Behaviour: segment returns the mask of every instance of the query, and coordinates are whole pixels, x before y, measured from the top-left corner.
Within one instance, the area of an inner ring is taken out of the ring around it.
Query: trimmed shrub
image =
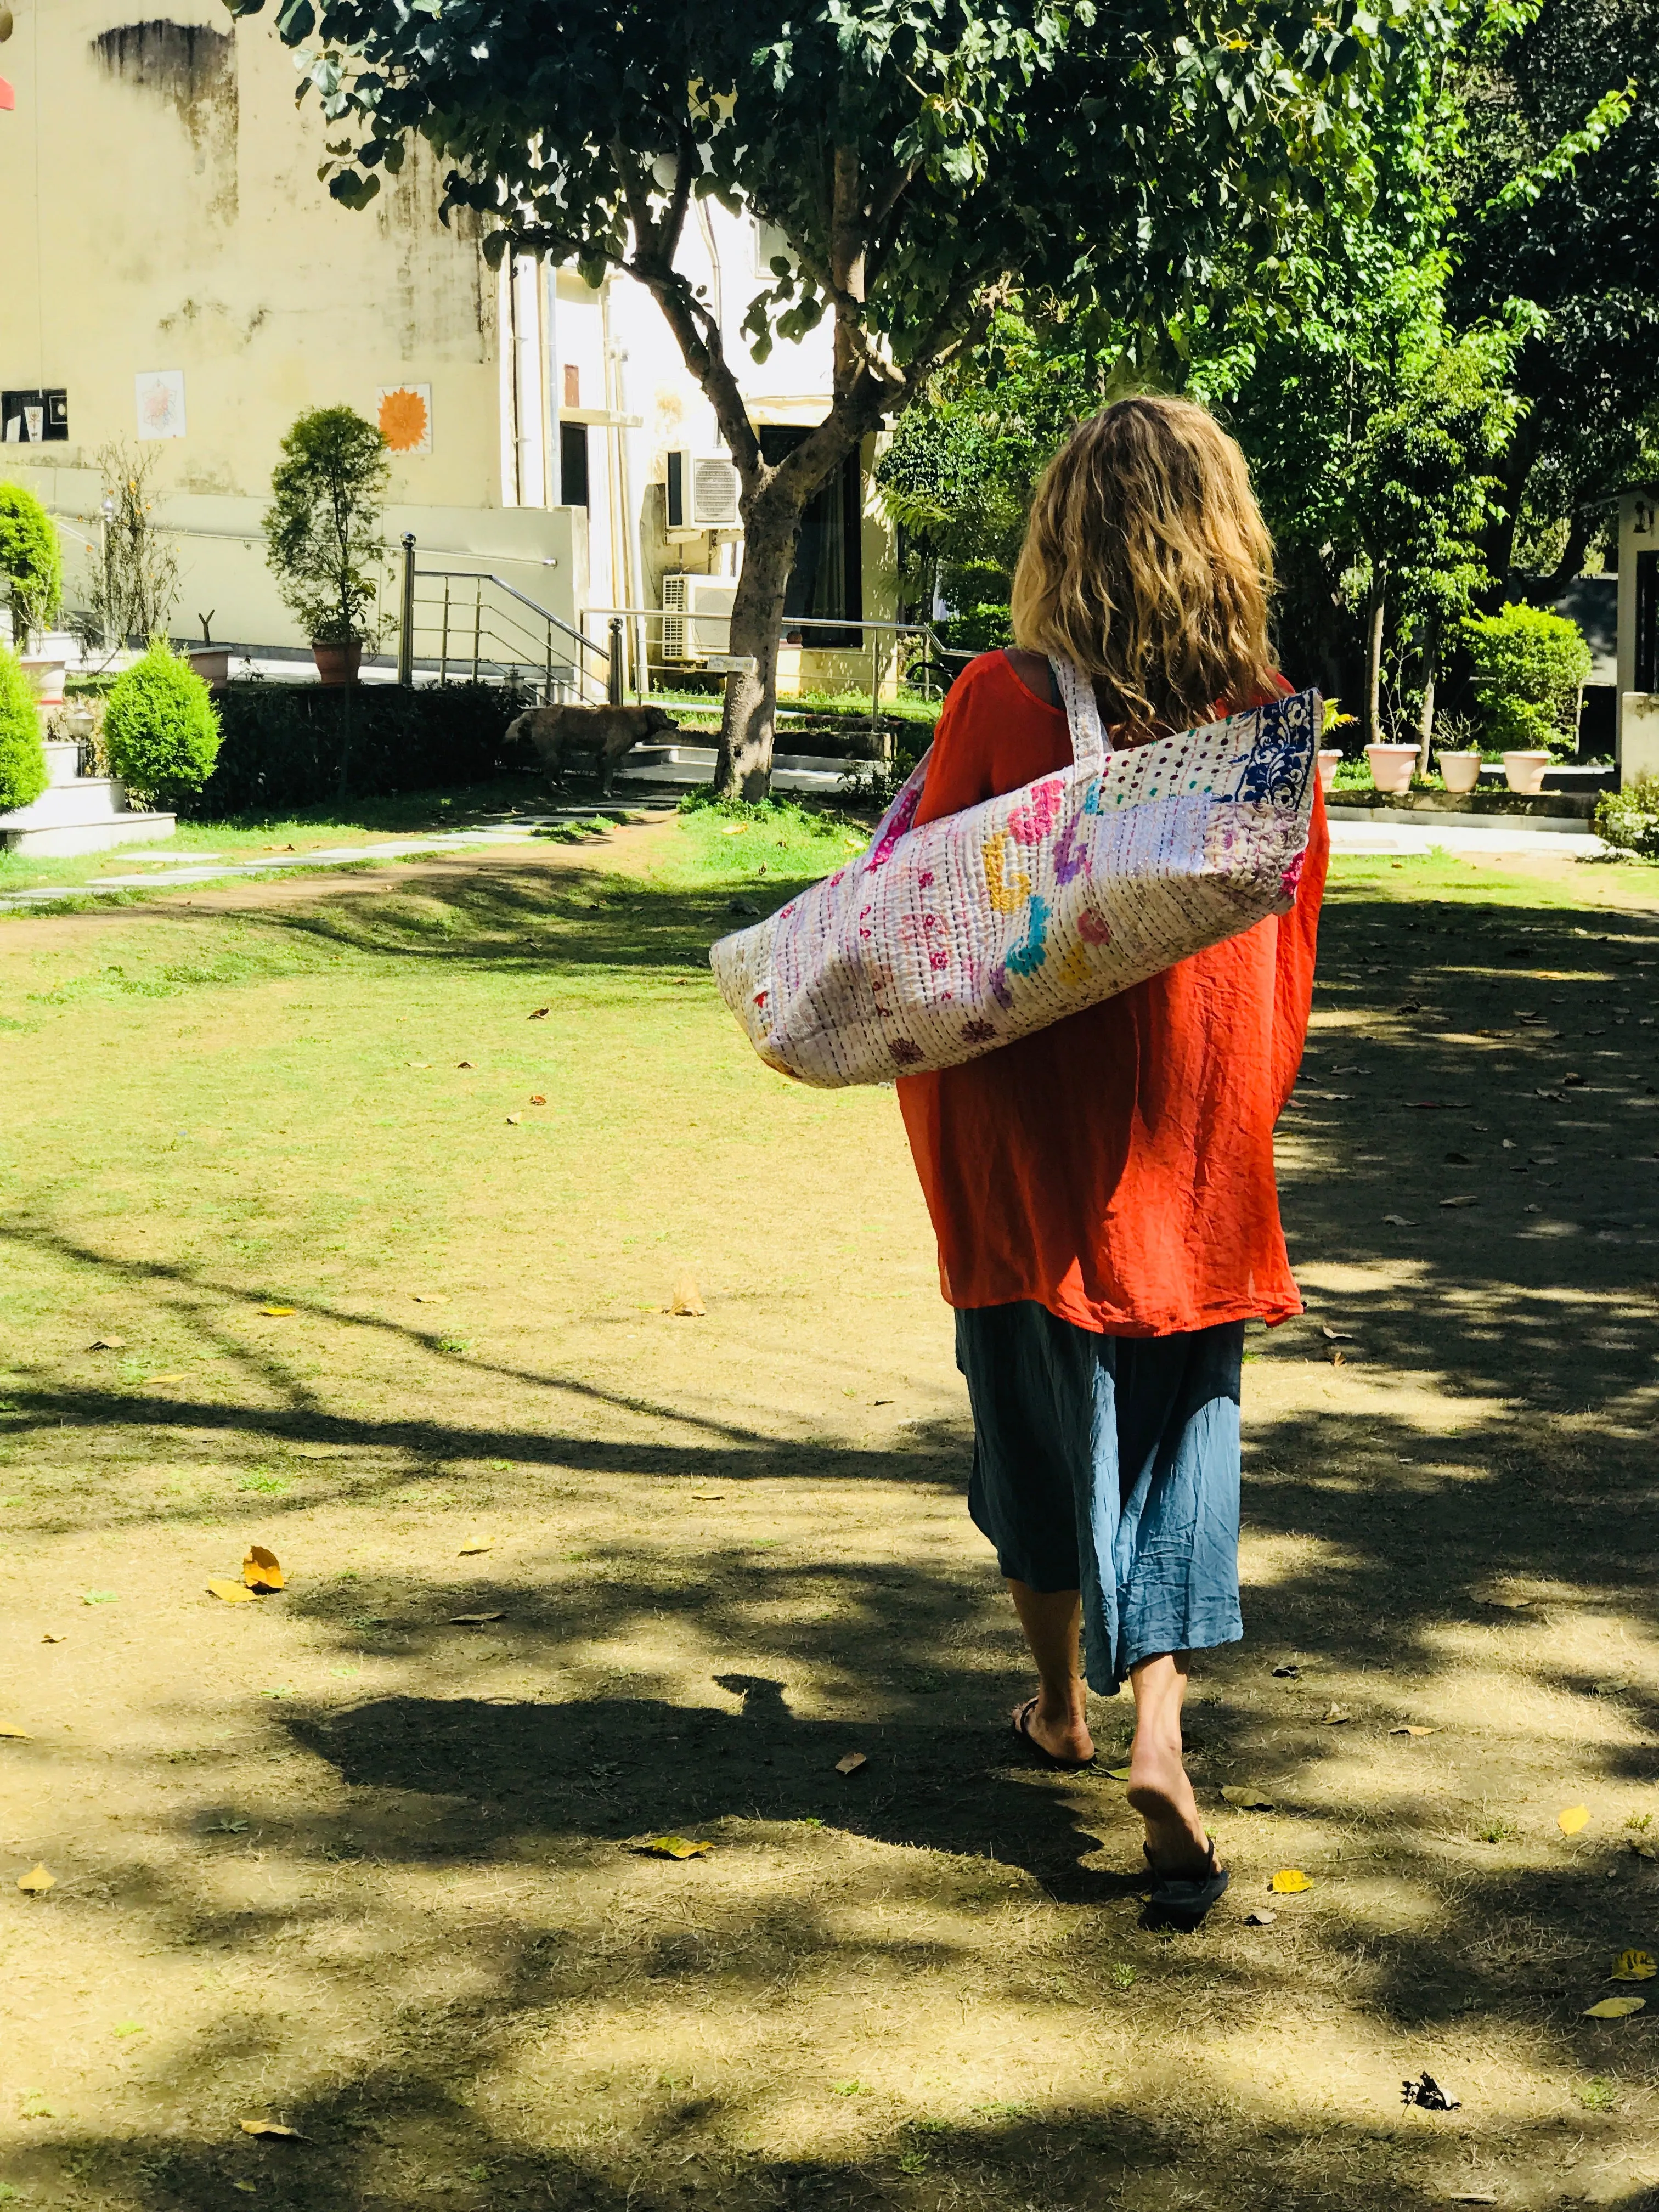
[[[163,639],[153,639],[146,653],[117,679],[108,696],[101,736],[112,771],[142,802],[174,808],[203,786],[213,771],[220,745],[220,731],[207,685],[185,660],[175,656]]]
[[[39,714],[32,688],[15,655],[0,647],[0,814],[31,804],[46,787],[48,773],[41,741]]]
[[[15,484],[0,483],[0,577],[6,579],[14,624],[14,637],[20,646],[32,633],[48,628],[56,615],[61,600],[62,564],[57,530],[46,509],[33,494]]]
[[[1473,684],[1492,744],[1502,750],[1559,750],[1576,743],[1579,697],[1593,666],[1589,649],[1578,626],[1570,620],[1531,605],[1510,603],[1496,616],[1467,619],[1462,631],[1472,663]]]
[[[410,689],[392,684],[328,686],[246,680],[220,689],[217,702],[222,738],[215,772],[186,806],[191,819],[218,819],[245,813],[281,812],[336,799],[343,778],[351,796],[366,799],[485,781],[505,768],[532,767],[534,757],[504,744],[506,727],[529,702],[512,686],[462,684]]]
[[[1636,778],[1623,791],[1605,793],[1598,799],[1593,822],[1594,831],[1612,847],[1646,860],[1659,860],[1659,777],[1650,775]]]

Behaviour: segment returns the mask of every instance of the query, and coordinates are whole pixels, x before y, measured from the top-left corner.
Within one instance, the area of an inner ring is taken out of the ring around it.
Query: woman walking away
[[[1182,1765],[1181,1717],[1191,1652],[1238,1640],[1239,1395],[1244,1322],[1279,1322],[1301,1310],[1279,1218],[1272,1129],[1292,1089],[1306,1030],[1328,837],[1318,799],[1295,907],[1085,1012],[966,1064],[899,1081],[901,1109],[933,1224],[975,1431],[969,1510],[995,1550],[1037,1669],[1038,1690],[1015,1711],[1013,1727],[1030,1756],[1067,1771],[1092,1759],[1085,1683],[1103,1695],[1130,1681],[1136,1706],[1127,1797],[1144,1820],[1155,1918],[1194,1928],[1227,1886]],[[1121,401],[1079,427],[1039,483],[1012,592],[1017,649],[980,656],[957,678],[941,716],[916,822],[926,823],[1013,790],[1071,763],[1072,746],[1051,663],[1068,659],[1092,684],[1114,748],[1128,747],[1286,694],[1266,631],[1273,555],[1239,448],[1197,404],[1150,396]]]

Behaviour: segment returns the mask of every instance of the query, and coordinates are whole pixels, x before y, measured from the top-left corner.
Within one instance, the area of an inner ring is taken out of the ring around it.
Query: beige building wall
[[[274,34],[270,13],[235,21],[216,0],[174,0],[166,21],[110,0],[11,0],[16,30],[3,52],[17,106],[0,118],[0,389],[66,389],[68,441],[0,448],[0,474],[35,488],[62,520],[71,601],[82,599],[99,509],[96,450],[113,438],[139,442],[139,378],[182,380],[182,433],[142,442],[158,462],[159,520],[177,532],[183,576],[174,629],[192,635],[210,611],[216,640],[302,646],[264,562],[259,526],[282,436],[303,409],[345,403],[374,420],[384,386],[430,390],[430,451],[393,454],[388,552],[413,528],[423,564],[485,567],[602,643],[611,609],[659,609],[665,569],[732,573],[741,545],[712,532],[667,540],[664,491],[668,450],[720,451],[712,415],[649,295],[623,278],[596,293],[574,272],[526,261],[492,272],[483,261],[472,218],[439,222],[440,166],[420,145],[365,212],[340,208],[317,178],[327,135],[313,95],[295,112],[294,58]],[[831,353],[826,328],[753,364],[740,326],[770,252],[750,220],[701,203],[683,255],[688,271],[714,301],[755,421],[810,428],[828,405]],[[861,549],[863,614],[890,618],[896,590],[893,535],[870,489],[868,444]],[[870,653],[802,651],[792,657],[787,679],[811,689],[868,681]],[[586,433],[590,478],[587,508],[561,507],[561,433]],[[629,617],[635,647],[655,625]]]

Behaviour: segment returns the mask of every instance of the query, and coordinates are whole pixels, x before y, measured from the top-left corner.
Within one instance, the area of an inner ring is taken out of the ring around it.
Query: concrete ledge
[[[1461,793],[1432,790],[1395,794],[1360,787],[1327,794],[1327,809],[1362,810],[1366,812],[1437,813],[1449,819],[1490,826],[1507,817],[1532,818],[1534,828],[1555,819],[1569,821],[1580,830],[1593,817],[1597,793],[1549,790],[1538,796],[1525,796],[1504,791]]]
[[[1538,800],[1519,799],[1509,806],[1472,811],[1462,806],[1419,806],[1385,797],[1382,804],[1348,805],[1349,793],[1327,802],[1327,817],[1331,823],[1380,829],[1389,827],[1389,815],[1418,817],[1415,827],[1499,830],[1509,825],[1534,832],[1584,836],[1593,809],[1571,814],[1542,810]],[[1412,796],[1435,799],[1441,794],[1429,793]],[[1432,817],[1429,823],[1420,819],[1425,814]],[[1463,794],[1447,795],[1461,800]]]

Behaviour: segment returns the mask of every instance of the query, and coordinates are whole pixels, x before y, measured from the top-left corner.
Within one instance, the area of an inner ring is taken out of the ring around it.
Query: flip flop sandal
[[[1066,1772],[1076,1772],[1095,1764],[1095,1754],[1084,1760],[1071,1760],[1060,1758],[1049,1753],[1030,1733],[1029,1723],[1039,1700],[1034,1696],[1016,1711],[1012,1723],[1012,1732],[1034,1759],[1048,1769]]]
[[[1196,1875],[1177,1877],[1162,1873],[1149,1846],[1143,1846],[1152,1880],[1146,1917],[1146,1925],[1194,1932],[1228,1888],[1230,1872],[1217,1866],[1213,1838],[1209,1838],[1206,1869]]]

